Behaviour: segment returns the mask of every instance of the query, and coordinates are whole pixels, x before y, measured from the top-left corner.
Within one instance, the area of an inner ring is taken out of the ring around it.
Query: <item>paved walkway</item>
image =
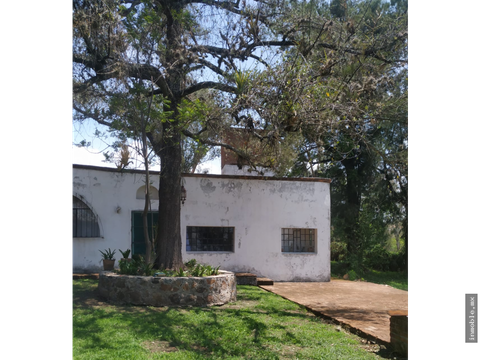
[[[358,282],[342,280],[333,280],[329,282],[317,283],[309,283],[277,282],[273,285],[262,285],[261,288],[279,295],[289,300],[302,305],[314,312],[335,320],[351,327],[359,332],[388,343],[390,342],[390,316],[387,311],[394,310],[408,310],[408,292],[387,286],[365,282]]]

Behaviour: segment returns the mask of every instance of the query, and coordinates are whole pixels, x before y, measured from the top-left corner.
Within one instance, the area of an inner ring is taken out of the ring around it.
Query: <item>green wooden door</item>
[[[132,251],[132,255],[138,254],[145,255],[146,251],[142,217],[143,211],[132,211],[132,243],[131,247]],[[148,232],[151,239],[156,233],[156,228],[158,221],[158,212],[153,211],[148,213]]]

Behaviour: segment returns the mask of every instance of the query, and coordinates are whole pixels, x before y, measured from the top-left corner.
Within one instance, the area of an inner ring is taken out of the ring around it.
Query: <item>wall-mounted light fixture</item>
[[[182,205],[183,205],[185,201],[187,196],[187,192],[184,186],[182,184],[181,191],[181,199]]]

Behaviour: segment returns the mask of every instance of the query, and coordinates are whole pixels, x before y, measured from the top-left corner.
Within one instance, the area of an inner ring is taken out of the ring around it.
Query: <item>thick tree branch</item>
[[[227,74],[219,67],[214,65],[208,61],[204,60],[205,59],[201,59],[198,61],[201,66],[204,66],[209,68],[209,69],[222,76],[224,76]]]
[[[205,145],[214,146],[218,146],[223,147],[232,151],[238,155],[242,157],[246,158],[247,156],[244,151],[239,150],[232,146],[232,145],[208,139],[203,139],[197,136],[185,128],[182,132],[184,135],[195,140],[197,140],[201,143]]]
[[[204,81],[206,82],[201,82],[194,85],[178,93],[173,94],[176,96],[186,96],[196,92],[203,89],[215,89],[234,94],[235,93],[237,92],[237,88],[229,85],[215,82],[211,81]]]
[[[182,0],[178,2],[181,4],[182,8],[183,7],[190,4],[201,4],[210,5],[220,9],[226,10],[237,15],[247,18],[254,16],[259,20],[266,24],[270,24],[267,16],[258,12],[257,13],[253,13],[249,11],[245,11],[245,8],[241,10],[239,6],[240,0],[234,1],[228,1],[206,0]]]
[[[108,127],[111,127],[112,123],[107,121],[103,120],[98,114],[87,111],[79,107],[74,103],[73,105],[73,109],[84,116],[84,117],[93,119],[98,123],[102,125],[104,125]]]
[[[169,87],[165,78],[159,69],[151,65],[143,64],[125,63],[117,67],[107,65],[99,66],[99,64],[94,61],[89,60],[77,55],[73,55],[73,61],[76,63],[81,64],[95,71],[96,75],[80,86],[75,87],[73,91],[82,91],[92,84],[119,77],[118,76],[121,71],[126,73],[126,77],[131,77],[139,79],[151,81],[153,79],[154,83],[159,89],[153,92],[156,94],[162,94],[163,96],[173,98],[174,94],[171,92]]]

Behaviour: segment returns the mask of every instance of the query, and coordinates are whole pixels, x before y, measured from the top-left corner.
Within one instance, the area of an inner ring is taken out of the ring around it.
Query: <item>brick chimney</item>
[[[223,141],[228,144],[249,154],[253,157],[255,161],[261,163],[267,159],[263,159],[262,148],[260,140],[254,136],[251,132],[243,128],[230,128],[225,134]],[[242,160],[237,154],[223,147],[221,149],[221,171],[223,175],[246,175],[255,176],[259,175],[268,176],[274,176],[273,172],[265,168],[259,168],[261,174],[255,171],[249,171],[249,167],[247,163],[244,164]],[[256,130],[256,132],[261,134],[263,131]]]

